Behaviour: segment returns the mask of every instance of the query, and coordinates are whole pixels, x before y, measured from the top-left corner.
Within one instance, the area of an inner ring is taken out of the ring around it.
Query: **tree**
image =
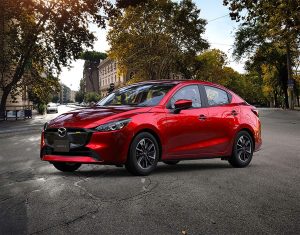
[[[84,101],[85,91],[85,83],[84,79],[81,79],[80,81],[79,90],[80,91],[76,92],[75,99],[75,101],[80,103]]]
[[[99,14],[103,11],[107,13],[109,18],[116,12],[112,5],[106,0],[91,0],[87,1],[75,0],[48,1],[44,0],[0,0],[0,87],[3,92],[1,99],[0,112],[4,110],[7,98],[12,89],[16,87],[21,80],[25,72],[33,69],[42,73],[51,74],[59,72],[61,67],[69,64],[70,59],[78,58],[84,48],[91,47],[95,37],[93,33],[89,31],[88,24],[91,22],[98,24],[101,28],[105,26],[105,19]]]
[[[196,57],[196,61],[198,62],[196,74],[196,78],[200,80],[202,80],[214,82],[219,82],[222,78],[224,74],[224,68],[227,62],[227,57],[225,53],[217,49],[210,49],[200,54]]]
[[[239,53],[240,56],[255,51],[260,46],[265,43],[272,42],[270,43],[277,42],[285,49],[286,61],[285,87],[287,87],[287,82],[291,83],[293,81],[292,74],[292,70],[294,55],[297,50],[299,50],[297,44],[299,44],[300,36],[300,0],[288,0],[266,1],[259,0],[257,1],[243,0],[245,1],[237,0],[223,0],[224,5],[228,5],[231,12],[230,15],[233,20],[239,21],[243,21],[237,33],[236,47],[235,51]],[[285,98],[286,106],[293,108],[292,98],[288,101],[288,97],[286,93]]]
[[[101,59],[102,60],[103,60],[107,58],[107,54],[105,53],[94,51],[86,51],[82,53],[81,53],[79,57],[81,59],[88,61],[96,62],[99,63]]]
[[[82,101],[83,103],[84,98],[84,94],[79,92],[76,92],[75,97],[75,102],[81,103]]]
[[[182,72],[185,76],[189,76],[196,54],[207,48],[209,44],[200,36],[204,33],[206,21],[199,17],[200,11],[190,0],[183,0],[178,3],[167,0],[156,0],[154,1],[127,1],[127,6],[123,13],[110,21],[111,30],[109,31],[107,39],[111,46],[109,56],[118,61],[118,66],[121,73],[133,72],[134,78],[138,80],[157,79],[163,79],[168,78],[171,72]]]
[[[95,92],[88,92],[90,93],[86,93],[84,97],[84,100],[89,103],[94,102],[98,102],[100,99],[101,98],[99,94]]]
[[[39,76],[39,74],[34,75],[36,76],[30,76],[31,79],[26,81],[25,85],[29,87],[28,91],[29,95],[29,100],[30,100],[35,104],[41,104],[41,105],[49,103],[53,97],[53,95],[51,95],[60,91],[60,88],[59,81],[57,77],[49,76]],[[35,80],[33,81],[29,82],[31,81],[29,80]]]
[[[265,104],[266,100],[263,95],[262,88],[262,82],[259,82],[259,79],[257,75],[253,73],[250,73],[245,75],[233,70],[232,68],[227,66],[227,57],[225,53],[217,49],[211,49],[202,53],[196,57],[197,63],[196,75],[196,79],[214,82],[222,85],[228,88],[238,94],[243,98],[250,103],[255,104]]]
[[[275,107],[283,106],[288,107],[288,103],[287,82],[288,84],[287,67],[286,52],[280,43],[274,42],[266,42],[257,47],[256,49],[246,62],[246,68],[248,71],[252,71],[256,72],[260,76],[264,83],[265,88],[263,89],[273,92],[269,92],[270,97],[268,97],[269,103],[274,103]],[[265,96],[268,92],[264,92]],[[283,98],[284,104],[281,101]]]

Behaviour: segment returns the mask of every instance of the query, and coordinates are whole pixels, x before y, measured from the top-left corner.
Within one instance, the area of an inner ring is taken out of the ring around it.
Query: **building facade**
[[[6,108],[9,109],[13,109],[18,107],[22,107],[32,105],[32,103],[28,98],[28,94],[27,87],[25,86],[23,86],[16,89],[15,94],[12,93],[8,95],[8,97],[6,103]],[[3,92],[1,88],[0,89],[0,97],[2,97]]]
[[[71,89],[67,86],[63,84],[61,84],[61,89],[59,94],[60,102],[61,104],[65,104],[71,102],[72,102],[71,99]]]
[[[125,84],[126,80],[127,82],[126,75],[118,74],[117,62],[114,60],[110,58],[106,58],[105,60],[101,60],[98,66],[100,92],[102,97],[106,95],[110,86],[110,84],[114,84],[116,88],[121,86]]]
[[[133,71],[130,75],[130,73],[123,75],[122,73],[121,76],[118,72],[118,65],[116,61],[110,58],[106,58],[105,60],[100,61],[99,65],[98,66],[99,82],[100,92],[102,97],[107,95],[109,89],[111,84],[114,84],[115,88],[117,88],[124,85],[130,78],[133,73]],[[170,73],[168,78],[167,79],[177,80],[181,79],[185,79],[183,75],[178,73]]]

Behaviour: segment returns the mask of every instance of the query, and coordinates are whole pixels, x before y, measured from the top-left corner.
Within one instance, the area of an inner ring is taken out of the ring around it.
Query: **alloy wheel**
[[[246,162],[251,158],[252,154],[252,146],[251,141],[248,136],[244,135],[243,135],[238,139],[236,149],[238,158],[243,162]]]
[[[138,143],[135,150],[136,152],[137,164],[143,169],[148,169],[152,167],[155,163],[156,156],[157,154],[155,145],[151,139],[147,138],[142,138]]]

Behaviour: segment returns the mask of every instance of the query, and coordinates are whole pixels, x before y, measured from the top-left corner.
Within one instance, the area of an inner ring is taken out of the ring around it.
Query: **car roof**
[[[133,84],[131,85],[140,84],[177,84],[196,84],[194,83],[205,85],[221,86],[222,87],[221,85],[206,81],[198,80],[190,80],[184,79],[186,80],[152,80],[144,81]]]

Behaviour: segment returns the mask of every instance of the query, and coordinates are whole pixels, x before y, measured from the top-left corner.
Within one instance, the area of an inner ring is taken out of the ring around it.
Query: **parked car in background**
[[[250,162],[254,152],[260,149],[262,143],[261,136],[261,126],[257,110],[231,91],[222,86],[208,82],[169,80],[165,81],[150,81],[134,84],[115,91],[104,98],[93,107],[76,110],[63,114],[45,124],[41,139],[41,159],[51,163],[60,171],[75,171],[83,164],[94,164],[125,165],[128,171],[135,175],[149,175],[156,167],[159,160],[172,166],[183,160],[188,160],[206,158],[220,158],[227,161],[234,167],[246,167]]]
[[[57,104],[53,103],[48,103],[47,108],[47,113],[52,113],[50,112],[58,113],[58,108]]]

